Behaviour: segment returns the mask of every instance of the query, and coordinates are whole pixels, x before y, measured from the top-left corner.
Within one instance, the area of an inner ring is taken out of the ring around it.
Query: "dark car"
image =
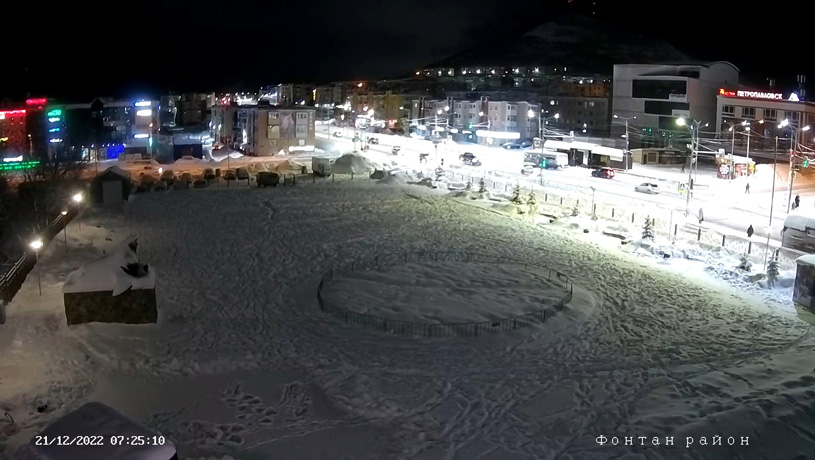
[[[601,167],[603,168],[598,168],[593,170],[591,174],[594,177],[603,178],[607,178],[609,179],[614,177],[615,173],[614,169],[606,167]]]
[[[272,172],[259,172],[257,175],[257,181],[258,187],[264,187],[271,186],[276,187],[280,182],[280,177],[278,173]]]
[[[474,166],[481,166],[481,162],[474,154],[469,152],[464,152],[466,153],[461,154],[459,158],[465,165]]]
[[[334,137],[342,137],[342,133],[340,131],[336,131],[331,135]]]
[[[371,144],[378,145],[379,143],[379,139],[375,137],[372,137],[368,139],[368,143]]]
[[[522,148],[520,144],[509,142],[511,143],[506,143],[501,145],[502,148],[507,149],[520,149]]]
[[[521,146],[521,148],[531,148],[533,145],[533,143],[529,141],[525,141],[520,144]]]

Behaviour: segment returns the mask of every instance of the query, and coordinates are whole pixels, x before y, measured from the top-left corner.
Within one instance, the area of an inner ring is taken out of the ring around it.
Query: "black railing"
[[[573,285],[567,276],[551,269],[524,262],[497,256],[460,252],[412,252],[404,253],[381,254],[371,260],[357,261],[337,270],[332,269],[321,278],[317,291],[318,302],[322,311],[331,314],[346,323],[370,329],[394,334],[433,337],[459,336],[470,337],[482,335],[492,332],[507,331],[542,323],[553,316],[572,300]],[[382,267],[417,262],[457,262],[499,264],[521,269],[542,276],[563,286],[567,292],[554,305],[526,314],[503,319],[464,323],[429,323],[394,320],[373,315],[356,312],[334,304],[325,299],[322,292],[325,284],[333,279],[336,273],[353,272]]]

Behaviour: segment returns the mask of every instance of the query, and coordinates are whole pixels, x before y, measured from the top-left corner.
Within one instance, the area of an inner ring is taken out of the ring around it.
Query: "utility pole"
[[[625,129],[626,149],[624,154],[625,156],[625,169],[626,171],[630,168],[628,168],[629,158],[629,133],[628,119],[626,116],[625,121]]]
[[[773,177],[771,199],[771,204],[769,216],[769,221],[767,233],[767,241],[765,247],[765,252],[764,265],[766,270],[767,259],[768,255],[770,238],[770,234],[772,233],[772,224],[774,204],[775,185],[776,177],[777,162],[778,148],[778,138],[776,135],[775,139],[774,160],[774,172]]]
[[[797,130],[793,128],[791,139],[790,149],[789,178],[788,184],[789,184],[788,202],[788,206],[787,213],[790,212],[792,196],[793,184],[795,176],[794,175],[794,148],[797,141]],[[795,141],[792,140],[795,139]]]
[[[733,162],[733,157],[735,145],[735,137],[736,131],[734,126],[731,126],[730,131],[732,132],[731,139],[731,146],[729,166],[729,182],[733,183],[732,182],[733,177],[735,173],[735,168]]]

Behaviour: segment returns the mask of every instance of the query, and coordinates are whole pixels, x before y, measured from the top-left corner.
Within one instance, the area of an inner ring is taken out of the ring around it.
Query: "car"
[[[175,175],[172,170],[164,170],[161,175],[160,180],[172,184],[175,180],[176,179]]]
[[[272,172],[264,172],[266,171],[257,173],[257,181],[258,187],[265,187],[269,186],[276,187],[280,182],[280,177],[278,173]]]
[[[391,153],[394,155],[396,155],[400,152],[401,148],[400,146],[394,146]]]
[[[531,148],[533,145],[533,143],[529,141],[525,141],[520,144],[521,148],[527,149],[525,148]]]
[[[531,163],[529,162],[524,164],[522,171],[521,169],[521,174],[526,175],[530,175],[535,173],[535,171],[538,167],[535,163]]]
[[[372,137],[368,139],[368,143],[371,144],[378,145],[379,143],[379,139],[375,137]]]
[[[593,170],[590,174],[594,177],[603,178],[607,178],[609,179],[614,177],[615,173],[614,169],[607,167],[601,167]]]
[[[250,180],[250,176],[248,170],[245,168],[241,167],[236,169],[236,176],[238,180],[245,180],[249,181]]]
[[[657,184],[649,183],[643,183],[635,187],[636,192],[652,194],[659,194],[659,189]]]
[[[509,143],[502,144],[501,147],[505,149],[520,149],[522,148],[520,144],[508,142]]]
[[[211,168],[205,168],[203,174],[204,179],[209,180],[214,180],[216,177],[215,171]]]
[[[466,153],[461,154],[459,158],[465,165],[474,166],[481,166],[482,164],[480,160],[472,153],[468,152],[464,152]]]
[[[179,181],[188,183],[192,183],[193,182],[193,178],[190,172],[185,172],[183,173],[182,173],[179,179]]]
[[[342,133],[340,131],[336,131],[331,135],[334,137],[338,137],[338,138],[342,137]]]
[[[236,173],[234,169],[228,169],[223,173],[223,178],[228,181],[236,180],[237,178]]]

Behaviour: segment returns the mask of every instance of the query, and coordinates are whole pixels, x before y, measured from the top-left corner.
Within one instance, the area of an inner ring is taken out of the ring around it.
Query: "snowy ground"
[[[344,309],[394,320],[427,323],[462,323],[504,319],[543,310],[558,303],[567,292],[563,287],[553,284],[543,276],[510,265],[447,262],[441,263],[425,263],[411,263],[337,274],[324,287],[323,296],[326,301]]]
[[[33,272],[8,310],[8,323],[0,328],[0,409],[12,415],[17,425],[0,425],[0,447],[11,453],[53,419],[91,399],[104,402],[174,440],[183,457],[230,455],[239,459],[283,458],[310,459],[593,459],[622,457],[648,459],[810,458],[815,448],[813,410],[815,355],[811,327],[792,313],[769,306],[756,292],[662,266],[566,226],[546,225],[483,210],[425,187],[326,181],[270,190],[251,188],[212,189],[140,195],[121,215],[84,216],[81,233],[71,224],[67,250],[58,237],[41,257],[43,296],[39,297]],[[330,268],[386,252],[417,250],[460,250],[499,255],[551,267],[568,275],[575,282],[575,297],[562,316],[585,316],[579,321],[555,321],[511,333],[476,338],[421,339],[390,336],[346,326],[320,313],[314,294],[320,275]],[[59,294],[63,278],[72,270],[132,234],[138,236],[140,258],[158,272],[159,324],[134,326],[95,324],[67,328]],[[660,445],[597,445],[600,436],[661,438]],[[699,437],[735,436],[736,446],[700,445]],[[34,406],[45,397],[50,410],[39,414]],[[675,436],[674,446],[663,446],[665,436]],[[695,436],[695,444],[685,449],[685,436]],[[741,436],[749,436],[749,446],[739,446]]]

